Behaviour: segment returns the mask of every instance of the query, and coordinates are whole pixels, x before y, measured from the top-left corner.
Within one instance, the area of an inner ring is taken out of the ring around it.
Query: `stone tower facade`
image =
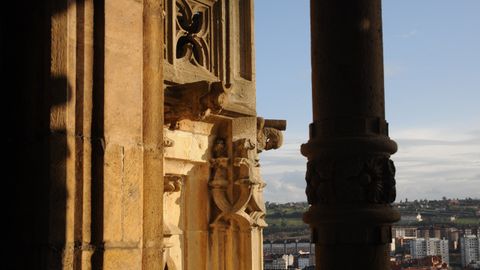
[[[165,154],[164,159],[165,181],[164,204],[164,239],[165,245],[164,262],[169,269],[262,269],[262,229],[265,225],[265,208],[261,192],[265,185],[260,176],[258,152],[280,147],[282,140],[281,130],[285,129],[285,121],[264,119],[256,116],[253,35],[253,0],[227,1],[201,0],[165,0],[164,54],[165,120]]]
[[[253,0],[35,0],[29,1],[10,1],[2,27],[2,72],[14,88],[4,92],[13,98],[5,98],[8,162],[6,171],[14,175],[5,181],[15,187],[4,189],[15,198],[7,205],[13,213],[8,232],[14,247],[8,249],[21,259],[7,261],[7,269],[189,269],[254,270],[262,268],[262,229],[265,225],[262,191],[265,185],[260,176],[258,153],[281,146],[285,121],[264,119],[256,115],[253,33]],[[398,147],[389,137],[385,116],[381,0],[340,1],[336,0],[311,0],[312,94],[313,115],[309,141],[302,146],[302,154],[307,157],[306,194],[310,207],[303,220],[311,226],[318,270],[389,269],[388,249],[391,239],[391,224],[401,217],[391,205],[396,196],[395,167],[390,157]]]
[[[29,9],[18,3],[11,9],[12,17],[4,35],[8,38],[5,47],[13,53],[5,58],[10,65],[11,77],[18,89],[12,110],[19,118],[11,124],[14,131],[9,139],[16,145],[13,156],[16,165],[29,164],[29,170],[15,170],[16,210],[14,223],[19,233],[15,250],[25,258],[16,262],[15,269],[152,269],[184,270],[189,269],[262,270],[262,229],[266,226],[262,191],[265,185],[260,176],[258,153],[281,146],[285,121],[257,118],[255,104],[255,79],[253,37],[253,0],[50,0],[31,1]]]

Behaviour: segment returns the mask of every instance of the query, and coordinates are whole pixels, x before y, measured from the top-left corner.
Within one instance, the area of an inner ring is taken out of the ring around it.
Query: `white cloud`
[[[399,152],[392,157],[397,167],[397,189],[398,199],[409,198],[413,199],[420,198],[439,198],[443,196],[450,197],[480,197],[480,135],[478,131],[456,131],[436,129],[410,129],[396,132],[394,140],[399,144]]]
[[[282,202],[291,202],[306,201],[305,188],[305,183],[304,179],[305,171],[293,171],[284,173],[264,175],[264,179],[268,185],[264,190],[265,201]]]
[[[392,132],[392,138],[399,144],[399,151],[392,156],[397,168],[397,200],[408,198],[413,199],[421,199],[425,198],[438,199],[444,196],[457,198],[470,197],[480,197],[480,130],[459,130],[455,131],[438,129],[406,129]],[[265,199],[269,201],[283,202],[294,201],[305,201],[306,197],[304,192],[305,184],[304,178],[306,165],[306,160],[300,153],[300,145],[308,139],[300,139],[287,141],[283,148],[273,151],[269,151],[261,154],[262,175],[267,184],[265,191]]]
[[[298,140],[285,143],[281,148],[276,150],[272,150],[261,153],[260,158],[260,162],[262,169],[262,174],[265,175],[272,174],[285,173],[295,171],[305,171],[306,158],[302,156],[300,152],[300,148],[301,144],[307,141],[306,139],[302,141]]]
[[[392,64],[386,63],[384,67],[384,74],[387,79],[395,77],[402,74],[403,72],[403,67],[399,65]]]
[[[398,36],[405,39],[411,38],[417,35],[418,33],[417,29],[413,29],[408,32],[403,33],[399,35]]]
[[[265,200],[277,202],[285,202],[306,201],[305,191],[305,182],[304,178],[306,165],[306,158],[301,155],[300,150],[301,144],[306,142],[308,139],[298,138],[294,140],[291,139],[285,142],[285,143],[280,149],[268,151],[261,153],[260,158],[261,170],[264,181],[268,184],[264,191]]]

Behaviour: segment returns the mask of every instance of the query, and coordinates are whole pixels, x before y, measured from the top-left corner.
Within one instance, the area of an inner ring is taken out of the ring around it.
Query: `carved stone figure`
[[[212,149],[212,154],[213,158],[227,157],[227,147],[224,138],[217,138],[215,141],[215,143]]]

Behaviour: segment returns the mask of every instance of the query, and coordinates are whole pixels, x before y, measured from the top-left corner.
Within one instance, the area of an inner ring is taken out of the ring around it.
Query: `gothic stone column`
[[[302,146],[302,154],[308,157],[306,178],[307,184],[306,193],[310,207],[304,216],[305,222],[309,224],[312,230],[312,238],[316,248],[316,269],[322,270],[343,269],[389,269],[388,247],[391,240],[391,224],[399,219],[399,213],[389,205],[395,200],[395,169],[393,163],[388,157],[396,151],[397,146],[388,136],[388,125],[385,120],[381,12],[381,0],[311,0],[312,79],[313,95],[313,122],[310,126],[310,141]]]

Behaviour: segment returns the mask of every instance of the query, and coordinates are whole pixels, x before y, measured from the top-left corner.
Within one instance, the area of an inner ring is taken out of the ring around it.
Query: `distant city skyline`
[[[383,0],[383,20],[386,118],[390,125],[390,137],[398,143],[399,151],[392,156],[397,168],[397,201],[403,200],[428,199],[480,197],[480,50],[480,20],[478,16],[480,1],[468,0],[454,2],[445,0],[403,1]],[[299,152],[300,145],[308,140],[308,126],[311,121],[311,91],[309,0],[286,1],[278,0],[274,6],[267,1],[255,1],[257,102],[258,114],[267,118],[287,119],[288,123],[284,147],[261,154],[262,174],[267,184],[265,191],[265,200],[274,202],[305,201],[305,159]]]

